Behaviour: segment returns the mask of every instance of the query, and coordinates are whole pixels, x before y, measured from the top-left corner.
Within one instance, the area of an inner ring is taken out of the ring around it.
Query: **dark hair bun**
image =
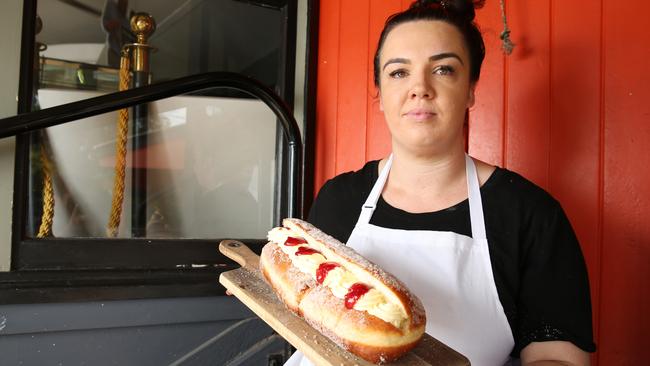
[[[410,6],[409,10],[422,11],[433,9],[437,10],[440,9],[446,11],[451,15],[471,21],[475,18],[475,10],[483,7],[485,3],[485,0],[416,0]]]

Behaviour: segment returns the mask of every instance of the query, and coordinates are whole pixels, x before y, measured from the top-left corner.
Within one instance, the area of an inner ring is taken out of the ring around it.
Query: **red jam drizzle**
[[[347,293],[344,298],[346,309],[352,309],[361,296],[362,296],[369,291],[369,287],[362,283],[355,283],[349,288]]]
[[[298,248],[295,254],[296,256],[305,255],[309,255],[313,254],[320,253],[319,251],[305,246],[302,246]]]
[[[324,262],[319,265],[319,266],[316,272],[316,279],[319,284],[323,284],[324,281],[328,273],[335,268],[340,266],[339,264],[332,262]]]
[[[307,242],[304,238],[298,237],[287,237],[287,238],[284,243],[285,246],[294,246],[302,244],[306,244]]]

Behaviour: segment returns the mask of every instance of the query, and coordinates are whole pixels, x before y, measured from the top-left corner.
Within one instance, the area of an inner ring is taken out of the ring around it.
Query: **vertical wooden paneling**
[[[650,293],[649,289],[650,269],[650,140],[650,74],[648,70],[648,58],[650,54],[650,35],[647,18],[650,13],[650,2],[605,0],[603,10],[604,84],[604,189],[603,202],[604,206],[601,286],[600,333],[600,364],[605,365],[634,365],[647,364],[647,349],[650,344]]]
[[[339,59],[338,55],[339,39],[339,0],[320,1],[319,37],[317,78],[317,90],[316,131],[315,152],[316,160],[314,164],[315,170],[314,175],[315,193],[325,181],[335,175],[335,159],[330,158],[336,151],[336,130],[338,115],[337,93],[338,89],[338,69]]]
[[[550,3],[546,1],[510,1],[508,11],[510,27],[512,31],[512,40],[517,45],[512,55],[506,60],[508,71],[506,89],[507,106],[506,106],[505,157],[506,167],[516,171],[543,187],[547,187],[548,169],[550,96],[549,79],[550,52],[549,47],[550,15]]]
[[[601,137],[600,121],[601,79],[601,9],[591,0],[572,1],[554,0],[552,4],[551,22],[551,83],[549,151],[549,190],[561,203],[571,221],[582,247],[589,272],[594,318],[599,318],[598,310],[600,261],[600,239],[599,232],[601,207],[599,200],[601,187],[600,182],[601,171],[598,157]],[[598,328],[596,323],[595,336],[597,341]],[[578,19],[581,27],[575,27]]]
[[[650,2],[635,0],[622,3],[614,0],[506,1],[508,21],[516,47],[512,55],[503,57],[499,35],[503,28],[499,1],[487,1],[485,8],[476,13],[486,42],[487,54],[477,92],[477,102],[470,114],[470,153],[483,160],[517,171],[548,190],[565,208],[582,246],[590,276],[598,351],[592,359],[599,365],[638,365],[646,363],[645,349],[650,342],[650,292],[647,285],[650,275],[650,169],[650,73],[647,69],[650,55],[650,36],[645,19],[650,13]],[[321,0],[317,120],[316,190],[328,179],[341,172],[360,168],[365,161],[382,157],[390,151],[390,140],[372,81],[372,59],[380,31],[387,16],[410,5],[411,0],[365,0],[361,1]]]
[[[475,106],[470,110],[469,135],[469,152],[472,156],[492,164],[502,166],[504,165],[503,145],[504,91],[504,58],[501,48],[500,34],[503,28],[499,2],[495,1],[488,1],[483,9],[477,11],[477,21],[483,34],[486,50],[486,56],[482,66],[480,79],[477,86]]]
[[[368,102],[368,116],[367,143],[366,160],[381,159],[391,152],[391,144],[390,135],[384,119],[383,112],[381,112],[379,107],[380,103],[377,90],[374,85],[373,78],[373,59],[379,37],[388,16],[398,12],[405,7],[402,0],[391,0],[381,1],[372,0],[370,6],[369,52],[368,57],[368,90],[367,94]]]
[[[336,160],[336,169],[337,173],[358,169],[359,163],[365,161],[366,149],[365,144],[367,113],[367,55],[369,51],[368,42],[369,0],[341,1],[340,18],[339,52],[338,97],[337,141]]]

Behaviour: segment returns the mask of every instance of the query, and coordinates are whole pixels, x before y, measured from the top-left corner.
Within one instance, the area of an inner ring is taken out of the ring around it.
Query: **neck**
[[[451,151],[441,155],[423,155],[397,149],[393,153],[393,162],[386,185],[383,192],[383,197],[389,204],[409,212],[431,212],[448,207],[467,198],[467,189],[465,169],[465,156],[462,147],[456,151]]]
[[[460,148],[438,155],[430,155],[414,153],[397,149],[394,152],[393,162],[389,178],[393,180],[393,183],[399,183],[403,182],[413,188],[421,187],[426,188],[435,185],[447,185],[465,176],[465,152]]]

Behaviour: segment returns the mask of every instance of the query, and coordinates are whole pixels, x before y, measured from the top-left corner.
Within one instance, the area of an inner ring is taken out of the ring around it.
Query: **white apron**
[[[466,168],[472,237],[457,234],[452,232],[390,229],[376,226],[369,223],[388,176],[392,162],[392,154],[363,206],[360,216],[347,244],[364,256],[394,275],[406,284],[423,302],[427,319],[426,332],[466,356],[474,366],[492,366],[503,365],[509,361],[509,355],[514,346],[513,336],[498,295],[491,266],[478,179],[474,162],[466,155]],[[297,351],[285,364],[289,366],[308,366],[313,365]]]

